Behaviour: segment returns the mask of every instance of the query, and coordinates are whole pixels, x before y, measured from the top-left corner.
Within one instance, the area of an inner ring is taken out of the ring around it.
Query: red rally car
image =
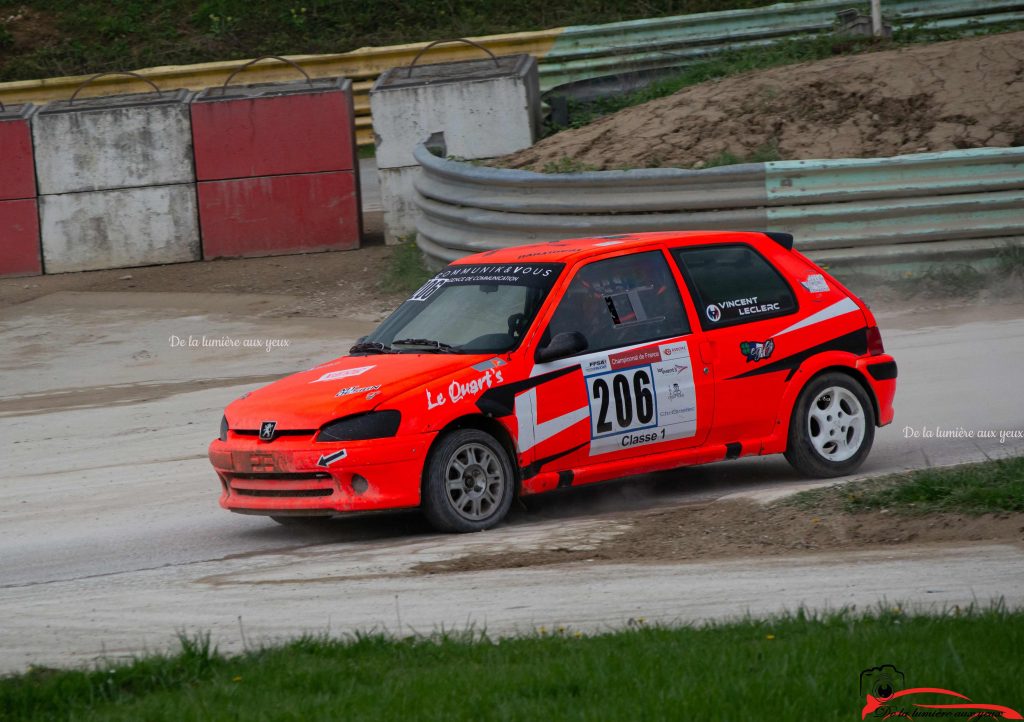
[[[796,249],[789,234],[745,232],[660,232],[570,240],[492,251],[464,258],[442,270],[345,356],[250,392],[228,406],[209,455],[221,482],[220,505],[235,512],[268,515],[280,522],[346,512],[419,507],[440,530],[464,532],[490,528],[503,520],[515,496],[741,456],[783,453],[796,469],[815,478],[845,475],[859,467],[871,448],[875,427],[892,422],[897,367],[885,350],[873,315],[860,300]]]

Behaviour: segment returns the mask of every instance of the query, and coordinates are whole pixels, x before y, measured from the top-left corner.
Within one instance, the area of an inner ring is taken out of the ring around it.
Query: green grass
[[[542,167],[541,172],[549,174],[572,173],[577,173],[593,171],[597,170],[597,167],[567,156],[563,156],[557,160],[548,162]]]
[[[569,630],[501,641],[470,633],[398,640],[370,634],[344,640],[310,638],[229,658],[216,653],[203,638],[188,640],[177,656],[144,658],[132,663],[77,671],[37,670],[0,680],[0,718],[7,720],[148,720],[304,720],[788,720],[857,720],[865,698],[858,691],[861,670],[892,663],[906,675],[906,686],[934,686],[955,690],[978,702],[1024,708],[1024,677],[1018,674],[1020,649],[1024,646],[1024,613],[997,604],[983,609],[951,610],[940,616],[911,615],[890,604],[866,614],[850,610],[817,616],[798,613],[779,618],[680,628],[651,628],[638,619],[624,632],[578,637]]]
[[[1008,23],[982,27],[968,26],[938,30],[933,30],[912,26],[898,30],[890,41],[877,41],[872,38],[857,38],[824,34],[788,39],[771,46],[722,52],[688,65],[678,72],[661,78],[638,90],[585,103],[569,99],[569,124],[565,126],[550,126],[545,130],[548,135],[570,128],[578,128],[614,112],[673,94],[686,87],[751,71],[825,59],[829,57],[890,49],[907,45],[933,42],[1021,29],[1024,23]],[[756,161],[738,158],[727,152],[717,159],[708,159],[707,166]],[[777,149],[774,155],[766,160],[779,160]]]
[[[923,295],[938,297],[972,297],[998,277],[1003,275],[997,269],[981,270],[967,263],[947,263],[945,264],[933,264],[918,274],[908,273],[901,281],[901,289],[906,296]]]
[[[1007,243],[997,249],[989,261],[977,265],[949,262],[930,265],[920,272],[908,272],[896,279],[892,279],[889,284],[904,298],[919,297],[972,299],[985,289],[995,289],[1000,296],[1009,296],[1019,294],[1019,288],[1014,288],[1013,281],[1024,277],[1024,245],[1016,243]]]
[[[323,0],[85,0],[0,0],[0,81],[20,80],[252,57],[267,54],[341,53],[363,47],[552,28],[565,25],[588,24],[769,5],[773,0],[647,0],[641,4],[622,0],[577,0],[573,2],[473,0],[382,2],[327,2]]]
[[[929,469],[803,492],[785,502],[804,508],[813,508],[838,504],[845,511],[854,512],[886,509],[895,513],[921,514],[939,512],[961,513],[975,515],[989,513],[1024,512],[1024,456],[940,469]],[[938,438],[942,433],[957,435],[969,429],[927,429]],[[925,434],[923,429],[915,429],[916,433]],[[997,430],[994,438],[1000,438]]]
[[[411,235],[400,244],[393,247],[391,262],[386,275],[381,284],[382,289],[393,292],[411,293],[419,288],[433,275],[426,267],[423,255],[414,241]]]
[[[763,145],[750,154],[743,156],[739,156],[727,151],[722,152],[708,160],[704,166],[708,168],[729,165],[744,163],[761,163],[775,161],[781,158],[778,147],[777,142],[774,142]]]
[[[1024,245],[1020,244],[1007,243],[998,250],[996,256],[996,268],[999,274],[1007,277],[1016,275],[1019,276],[1024,276]]]

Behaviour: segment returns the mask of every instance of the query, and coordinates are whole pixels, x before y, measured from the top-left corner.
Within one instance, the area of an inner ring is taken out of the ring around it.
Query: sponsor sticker
[[[337,461],[347,458],[347,450],[343,449],[328,455],[321,454],[317,462],[317,467],[327,468]]]
[[[678,344],[664,345],[660,347],[663,358],[667,360],[670,358],[676,359],[680,357],[689,357],[687,343]]]
[[[327,382],[360,375],[374,368],[375,364],[366,366],[343,370],[325,373],[319,378],[309,383]]]
[[[662,364],[655,368],[656,374],[667,376],[675,376],[681,374],[689,368],[688,365],[678,364]]]
[[[367,386],[353,386],[341,389],[334,395],[337,397],[341,397],[359,393],[378,391],[381,387],[381,385],[371,385]]]
[[[649,348],[636,349],[608,355],[608,357],[612,371],[638,365],[662,361],[662,356],[661,351],[656,347],[647,347]]]
[[[764,342],[759,342],[745,341],[740,343],[740,351],[745,356],[748,363],[761,361],[770,357],[774,351],[775,345],[773,340],[770,339]]]
[[[707,318],[713,322],[717,322],[723,319],[724,312],[729,312],[730,319],[779,311],[782,305],[778,302],[771,302],[759,301],[758,296],[753,297],[739,298],[721,301],[709,305],[706,310]]]
[[[608,364],[597,363],[592,370],[590,363],[605,361],[603,355],[580,359],[588,396],[591,430],[590,455],[594,456],[694,436],[696,431],[695,385],[686,341],[613,353],[608,356]]]
[[[496,357],[495,357],[476,364],[471,368],[477,371],[483,372],[493,368],[497,368],[506,365],[506,360]]]
[[[800,284],[808,291],[812,293],[819,293],[828,292],[830,289],[822,274],[811,274]]]

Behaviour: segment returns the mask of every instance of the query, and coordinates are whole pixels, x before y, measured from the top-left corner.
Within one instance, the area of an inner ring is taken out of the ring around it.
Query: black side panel
[[[862,328],[792,355],[730,378],[729,380],[785,370],[789,371],[788,381],[803,361],[819,353],[832,350],[845,351],[858,356],[864,355],[867,350],[867,328]]]
[[[867,371],[874,379],[879,381],[892,380],[897,378],[897,366],[895,361],[891,361],[867,366]]]
[[[547,457],[535,460],[533,463],[525,467],[521,467],[521,479],[531,479],[539,473],[544,465],[570,454],[588,445],[591,442],[587,441],[577,446]],[[560,472],[559,486],[562,486],[563,479],[561,474],[566,472]]]
[[[478,399],[476,405],[481,412],[497,417],[509,416],[514,412],[515,396],[532,388],[580,369],[580,365],[576,364],[531,378],[505,384],[485,391]]]

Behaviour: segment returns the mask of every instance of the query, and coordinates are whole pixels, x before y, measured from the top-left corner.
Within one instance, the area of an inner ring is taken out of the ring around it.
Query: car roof
[[[455,265],[490,263],[555,262],[567,263],[612,251],[639,250],[648,247],[656,247],[668,242],[681,246],[714,243],[762,241],[767,239],[765,232],[725,231],[670,231],[620,234],[569,239],[499,249],[464,257],[455,261]]]

